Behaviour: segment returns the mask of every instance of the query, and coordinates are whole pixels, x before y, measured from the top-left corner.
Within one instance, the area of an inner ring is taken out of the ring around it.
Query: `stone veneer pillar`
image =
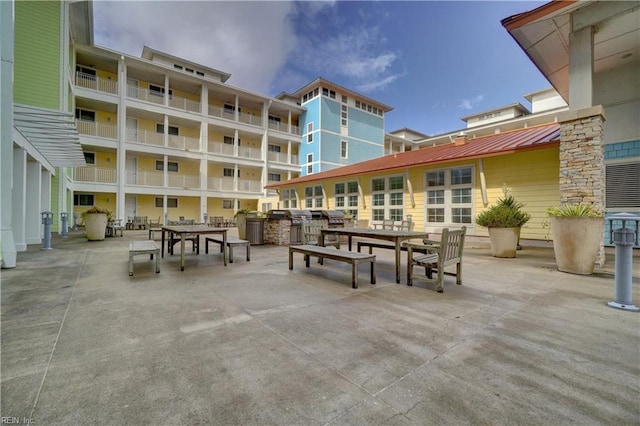
[[[592,205],[600,211],[605,211],[605,196],[606,192],[604,150],[604,128],[605,114],[602,106],[594,106],[585,109],[570,111],[559,114],[558,120],[561,124],[560,133],[560,165],[559,180],[560,200],[561,204],[575,204],[580,203]],[[604,263],[604,235],[600,243],[600,250],[597,263],[601,267]]]

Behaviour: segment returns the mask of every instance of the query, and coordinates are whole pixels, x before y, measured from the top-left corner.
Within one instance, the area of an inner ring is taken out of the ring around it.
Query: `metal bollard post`
[[[53,213],[49,211],[41,212],[42,218],[42,222],[44,225],[44,244],[41,250],[51,250],[51,226],[53,219]]]
[[[74,212],[73,215],[73,225],[72,229],[73,231],[77,231],[78,230],[77,226],[78,218],[78,214]]]
[[[68,237],[68,231],[67,227],[68,215],[65,211],[60,213],[62,225],[61,236],[64,240]]]
[[[633,304],[632,297],[632,274],[633,246],[638,244],[638,240],[640,217],[629,213],[620,213],[609,216],[606,218],[610,223],[610,236],[611,242],[615,244],[615,297],[614,301],[609,302],[608,306],[614,308],[638,312],[640,309]],[[626,221],[635,225],[635,229],[630,229],[625,227]],[[621,222],[621,228],[614,229],[614,222]]]

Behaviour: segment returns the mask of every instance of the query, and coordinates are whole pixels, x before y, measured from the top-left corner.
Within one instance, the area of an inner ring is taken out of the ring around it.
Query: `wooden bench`
[[[247,240],[243,240],[238,238],[232,237],[227,237],[226,243],[229,250],[229,262],[233,264],[233,248],[237,246],[244,246],[246,249],[246,260],[250,262],[250,242]],[[209,252],[209,243],[215,243],[219,244],[221,254],[223,251],[223,237],[205,237],[205,253],[208,254]]]
[[[131,241],[129,247],[129,276],[133,276],[133,267],[134,263],[133,259],[135,255],[149,254],[152,261],[155,254],[155,261],[156,273],[160,272],[158,261],[158,259],[160,256],[160,250],[154,241],[145,240],[143,241]]]
[[[350,263],[352,266],[352,288],[357,289],[358,264],[362,262],[371,262],[371,284],[376,284],[375,259],[375,255],[339,250],[334,248],[311,245],[299,245],[295,246],[289,246],[289,270],[293,270],[293,253],[303,253],[307,269],[310,265],[310,256],[314,256],[323,259],[330,259]]]
[[[386,243],[375,242],[371,241],[358,241],[357,244],[357,251],[360,252],[362,247],[369,247],[369,254],[372,254],[372,248],[379,248],[395,250],[395,245]],[[419,252],[426,253],[426,249],[414,249],[414,251]],[[401,251],[407,251],[407,249],[403,244],[401,247]]]

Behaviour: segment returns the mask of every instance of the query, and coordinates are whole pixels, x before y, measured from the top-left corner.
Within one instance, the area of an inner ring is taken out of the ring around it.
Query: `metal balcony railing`
[[[89,166],[84,167],[75,167],[74,170],[73,177],[74,181],[80,182],[101,183],[117,183],[117,176],[116,169],[113,169]]]
[[[89,89],[111,94],[118,94],[118,84],[117,80],[111,80],[80,72],[76,72],[76,86]]]
[[[76,120],[76,124],[77,128],[79,134],[92,136],[104,138],[115,139],[117,138],[117,126],[109,124],[94,122],[95,121],[80,120]]]

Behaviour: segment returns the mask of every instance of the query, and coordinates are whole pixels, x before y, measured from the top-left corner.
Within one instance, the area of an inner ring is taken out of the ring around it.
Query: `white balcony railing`
[[[118,94],[118,82],[115,80],[111,80],[80,72],[76,72],[76,86],[111,94]]]
[[[131,85],[127,86],[127,97],[156,104],[164,105],[165,94],[154,90],[150,90]],[[178,96],[170,95],[168,102],[168,106],[186,111],[200,113],[200,102]]]
[[[222,142],[208,141],[208,147],[207,152],[213,154],[232,156],[234,155],[234,145],[228,144]]]
[[[256,181],[244,180],[240,179],[239,181],[238,179],[238,191],[247,192],[262,192],[262,185],[260,181]]]
[[[240,113],[239,116],[239,121],[244,123],[253,125],[258,126],[262,126],[262,120],[260,116],[246,113]]]
[[[207,189],[211,190],[230,191],[234,190],[234,178],[218,177],[209,177],[207,180]]]
[[[99,137],[103,138],[116,139],[117,137],[117,126],[109,124],[94,122],[95,121],[80,120],[76,120],[76,124],[77,128],[79,134]]]
[[[182,150],[195,151],[200,151],[200,144],[199,139],[195,138],[187,137],[183,136],[169,135],[168,138],[168,143],[169,147],[178,149]]]
[[[260,148],[246,147],[240,146],[238,150],[238,153],[240,157],[253,159],[261,159],[262,157],[262,152]]]
[[[196,175],[182,175],[173,173],[169,173],[168,178],[168,186],[174,188],[199,189],[200,185],[200,177]]]
[[[131,185],[150,186],[163,186],[163,173],[151,172],[137,172],[127,171],[126,175],[127,177],[127,184]]]
[[[164,135],[160,133],[128,128],[127,131],[127,142],[134,142],[159,146],[164,146]]]
[[[74,181],[80,182],[103,183],[117,183],[117,175],[115,169],[104,168],[89,166],[83,167],[75,167],[73,175]]]
[[[280,152],[276,152],[268,151],[268,160],[271,162],[275,162],[285,164],[299,165],[299,161],[297,155],[292,155],[290,161],[289,161],[287,153]]]
[[[169,97],[169,106],[175,108],[191,112],[200,113],[201,108],[200,106],[200,102],[185,98],[174,96]]]

